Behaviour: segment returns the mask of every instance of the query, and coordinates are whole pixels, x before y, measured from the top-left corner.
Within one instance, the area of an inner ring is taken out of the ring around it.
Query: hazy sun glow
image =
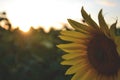
[[[20,29],[26,32],[27,31],[29,30],[31,26],[35,27],[36,28],[41,26],[42,27],[46,30],[44,31],[48,31],[51,27],[55,27],[56,29],[59,28],[60,30],[60,26],[62,28],[60,23],[58,22],[66,22],[67,16],[68,15],[70,14],[64,13],[62,13],[67,11],[62,7],[65,7],[65,4],[62,5],[62,3],[58,5],[59,4],[56,4],[56,1],[52,0],[53,1],[48,1],[44,0],[40,3],[39,1],[35,0],[35,1],[33,0],[29,1],[29,4],[28,1],[24,1],[24,2],[23,4],[23,0],[19,0],[21,1],[14,1],[10,7],[8,7],[8,13],[9,11],[8,15],[10,19],[10,20],[14,27],[19,26]],[[62,11],[64,12],[61,12],[60,10],[63,9]],[[15,6],[18,8],[13,8]],[[27,5],[26,7],[26,3],[28,3]],[[20,5],[18,4],[22,4],[22,6]],[[33,6],[30,5],[35,5]],[[60,6],[61,4],[61,8]],[[21,11],[22,9],[22,13]],[[56,9],[55,7],[56,6]],[[14,15],[15,14],[17,15]]]
[[[81,20],[80,19],[82,18],[80,14],[80,10],[83,5],[87,11],[91,13],[89,14],[93,14],[93,20],[97,15],[96,10],[98,10],[98,11],[103,8],[104,9],[104,13],[110,13],[105,17],[109,16],[108,19],[114,17],[116,18],[117,15],[119,21],[120,17],[120,15],[119,14],[120,12],[119,7],[120,9],[118,2],[120,0],[116,0],[117,3],[114,2],[114,6],[113,7],[110,1],[106,0],[106,2],[104,0],[98,1],[100,0],[91,0],[93,1],[87,0],[28,0],[0,0],[0,11],[6,11],[7,13],[8,19],[9,17],[11,24],[12,22],[13,27],[20,27],[18,28],[26,32],[27,31],[29,30],[32,25],[35,28],[42,27],[47,31],[52,27],[59,29],[63,27],[60,23],[66,23],[68,18],[77,19]],[[113,19],[108,22],[110,23],[115,20]],[[104,2],[105,2],[105,4],[100,4]],[[120,25],[120,23],[118,20],[118,24]],[[104,6],[105,5],[107,6]]]
[[[30,28],[26,26],[27,27],[20,27],[20,31],[21,30],[24,32],[28,32]]]

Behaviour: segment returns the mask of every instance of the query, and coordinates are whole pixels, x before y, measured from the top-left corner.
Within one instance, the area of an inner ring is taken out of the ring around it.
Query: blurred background
[[[0,80],[70,80],[71,76],[66,76],[65,73],[66,69],[70,66],[64,66],[60,65],[61,60],[62,62],[61,56],[66,53],[56,47],[56,45],[63,43],[67,43],[66,42],[59,39],[60,31],[63,30],[72,30],[66,19],[70,18],[81,22],[83,20],[80,11],[82,6],[84,7],[87,12],[91,14],[92,18],[97,22],[97,15],[100,9],[103,9],[103,15],[105,16],[106,22],[110,25],[118,19],[118,28],[120,25],[120,21],[119,23],[120,15],[120,1],[118,0],[67,0],[0,0]]]
[[[50,32],[45,32],[43,28],[34,29],[32,26],[28,32],[24,32],[18,28],[12,29],[12,27],[7,18],[0,18],[1,23],[2,21],[5,22],[5,25],[0,25],[0,80],[70,80],[70,77],[64,75],[66,69],[67,68],[61,65],[60,66],[61,59],[61,55],[65,54],[64,53],[64,52],[57,48],[56,45],[61,43],[65,43],[58,38],[58,34],[59,35],[61,30],[56,30],[52,28],[48,31]],[[63,29],[68,29],[65,25],[65,28]],[[5,14],[5,12],[2,13]]]

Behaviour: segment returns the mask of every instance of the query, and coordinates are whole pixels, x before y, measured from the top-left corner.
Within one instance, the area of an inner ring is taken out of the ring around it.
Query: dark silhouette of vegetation
[[[21,31],[17,28],[12,31],[4,29],[1,26],[0,31],[0,80],[67,80],[71,79],[69,77],[64,75],[66,69],[64,66],[60,65],[61,59],[61,55],[65,54],[61,50],[56,47],[56,45],[62,42],[58,37],[60,30],[57,30],[51,29],[50,32],[46,33],[42,28],[37,29],[31,28],[29,32],[27,33],[25,33]]]
[[[0,80],[70,80],[70,76],[65,76],[64,74],[67,68],[61,65],[60,64],[61,60],[61,56],[65,53],[64,52],[57,48],[56,45],[64,42],[59,39],[58,35],[59,35],[61,30],[54,30],[52,27],[48,33],[45,32],[43,28],[35,29],[31,27],[30,31],[26,33],[23,32],[17,28],[13,30],[10,29],[11,27],[10,25],[8,29],[3,28],[5,27],[0,27]],[[9,20],[6,18],[0,18],[0,21],[5,20]],[[2,13],[5,15],[6,15],[6,13]],[[9,24],[11,25],[11,23]]]
[[[3,27],[9,30],[11,30],[12,26],[9,20],[6,15],[6,12],[1,12],[0,15],[0,27]]]

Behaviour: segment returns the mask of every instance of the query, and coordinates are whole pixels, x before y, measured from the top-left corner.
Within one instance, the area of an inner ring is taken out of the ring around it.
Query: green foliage
[[[61,55],[65,54],[61,50],[56,47],[57,44],[63,43],[58,37],[60,31],[58,30],[51,29],[50,32],[47,33],[46,34],[42,28],[38,29],[31,28],[29,32],[28,33],[24,33],[18,29],[12,30],[13,31],[7,30],[6,30],[0,27],[0,80],[70,80],[70,77],[64,75],[66,69],[64,66],[60,65],[61,59]]]

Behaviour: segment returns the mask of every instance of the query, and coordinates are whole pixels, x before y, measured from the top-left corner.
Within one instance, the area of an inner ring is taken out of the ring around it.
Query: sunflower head
[[[82,14],[84,21],[84,23],[82,23],[75,21],[71,19],[68,19],[69,24],[75,29],[70,31],[64,30],[66,31],[61,31],[61,33],[60,38],[63,40],[68,41],[70,42],[66,44],[62,44],[56,45],[60,48],[67,53],[62,56],[62,58],[65,60],[60,63],[63,65],[70,65],[71,67],[67,70],[65,74],[74,74],[74,75],[71,80],[120,80],[120,29],[117,29],[116,27],[117,21],[114,23],[109,27],[106,22],[102,14],[102,10],[101,9],[98,15],[99,26],[93,19],[92,19],[90,15],[85,11],[83,7],[82,6],[81,13]]]

